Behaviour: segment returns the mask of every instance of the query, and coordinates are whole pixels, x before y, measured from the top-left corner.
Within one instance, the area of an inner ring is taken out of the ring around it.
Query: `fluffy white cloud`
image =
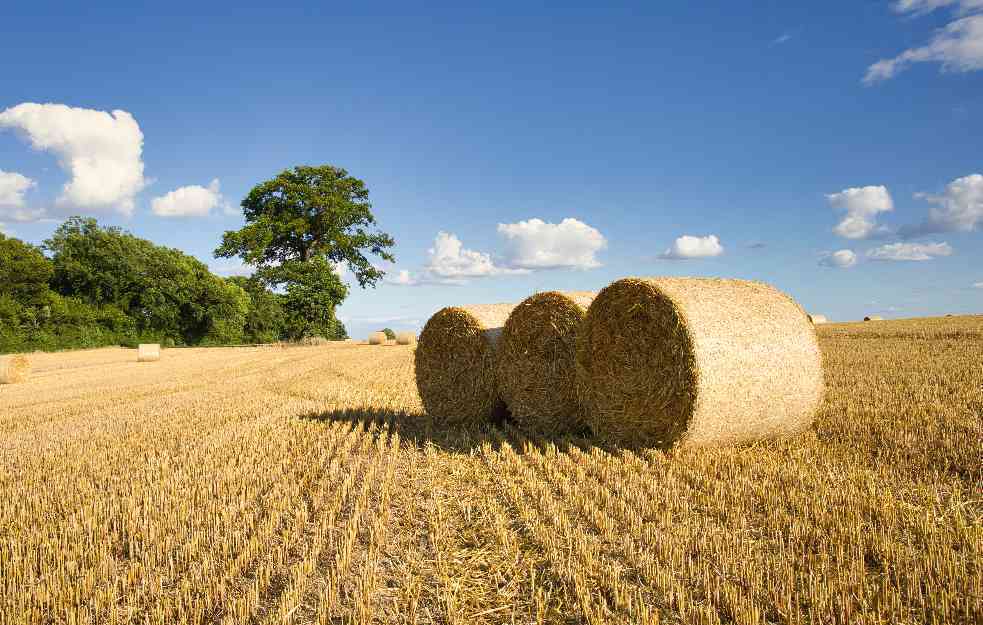
[[[882,261],[927,261],[937,257],[951,255],[953,251],[952,247],[946,242],[939,243],[898,243],[888,244],[867,251],[867,257],[873,260]]]
[[[936,32],[930,42],[924,46],[910,49],[893,58],[880,60],[869,67],[863,80],[865,84],[870,85],[893,77],[914,63],[929,62],[936,62],[941,64],[943,71],[966,72],[983,69],[983,15],[974,15],[955,20]]]
[[[673,245],[660,255],[661,258],[681,260],[687,259],[715,257],[723,254],[724,249],[716,235],[710,235],[702,237],[684,235],[679,237],[674,241]]]
[[[899,13],[910,13],[921,14],[928,13],[936,9],[951,6],[956,6],[959,13],[966,13],[976,9],[983,9],[983,0],[896,0],[892,6],[895,11]]]
[[[495,264],[489,254],[464,248],[462,243],[457,236],[451,233],[440,231],[436,236],[433,247],[428,250],[429,261],[426,267],[427,272],[438,278],[457,280],[467,278],[484,277],[509,273],[525,273],[525,271],[509,269]]]
[[[977,282],[973,284],[973,287],[979,289],[983,289],[983,281],[979,282]]]
[[[134,197],[146,185],[142,155],[143,135],[136,121],[130,113],[120,110],[109,112],[70,107],[62,104],[23,103],[0,112],[0,128],[14,129],[23,135],[35,149],[52,152],[58,157],[60,166],[71,176],[56,204],[72,208],[91,210],[113,210],[129,216],[134,211]]]
[[[406,270],[400,270],[394,274],[388,272],[384,278],[384,282],[390,284],[401,286],[415,286],[420,284],[420,280],[412,275],[410,271]]]
[[[531,269],[543,269],[564,268],[587,269],[600,267],[601,263],[596,258],[596,253],[605,248],[607,244],[605,237],[596,229],[574,218],[567,218],[556,224],[535,218],[515,223],[507,224],[498,224],[497,231],[505,239],[508,264],[513,267]]]
[[[36,186],[35,181],[19,173],[0,170],[0,219],[17,222],[35,221],[43,216],[44,211],[39,209],[27,209],[24,196],[28,190]]]
[[[876,220],[879,213],[893,210],[893,202],[886,186],[866,186],[855,188],[849,188],[837,193],[830,194],[826,196],[829,203],[832,208],[844,211],[846,214],[833,230],[837,235],[850,239],[863,239],[884,229],[877,226]]]
[[[220,191],[220,183],[219,179],[214,179],[207,187],[196,185],[181,187],[162,196],[154,198],[151,203],[152,212],[156,215],[162,217],[201,217],[208,216],[213,208],[226,204]]]
[[[843,249],[832,252],[825,253],[820,257],[819,264],[825,266],[843,269],[853,267],[857,262],[857,256],[855,252],[849,249]]]
[[[915,194],[919,198],[924,199],[935,205],[929,211],[928,218],[920,225],[903,228],[901,234],[907,236],[917,236],[926,234],[956,231],[967,232],[975,230],[979,224],[983,224],[983,174],[974,174],[951,181],[942,195],[924,194]]]

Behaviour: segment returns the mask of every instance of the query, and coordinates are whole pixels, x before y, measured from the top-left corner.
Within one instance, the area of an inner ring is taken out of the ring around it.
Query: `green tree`
[[[391,329],[387,327],[382,330],[388,340],[395,340],[396,336],[394,331]]]
[[[362,287],[373,286],[384,276],[384,272],[374,267],[366,256],[368,252],[391,262],[395,260],[389,250],[395,243],[391,236],[375,229],[376,223],[368,198],[369,192],[363,181],[349,175],[346,170],[326,165],[317,167],[301,166],[282,172],[273,179],[257,184],[242,202],[246,225],[238,231],[226,231],[222,243],[214,252],[217,257],[239,257],[248,264],[258,267],[260,276],[271,286],[286,283],[292,270],[280,268],[297,262],[306,263],[319,257],[336,265],[346,263]]]
[[[0,296],[4,295],[8,296],[23,306],[41,307],[49,304],[50,294],[49,282],[54,272],[53,264],[45,257],[40,249],[15,238],[8,237],[0,233]]]
[[[322,258],[315,258],[305,263],[293,262],[283,266],[286,286],[283,305],[287,318],[284,337],[296,340],[310,336],[320,336],[330,339],[340,339],[347,338],[347,333],[342,323],[335,318],[336,305],[347,296],[348,288],[342,281],[329,262]]]
[[[285,338],[287,319],[282,303],[283,295],[271,292],[259,279],[237,276],[226,279],[227,281],[240,287],[249,295],[250,301],[244,327],[244,341],[252,343],[269,343]]]

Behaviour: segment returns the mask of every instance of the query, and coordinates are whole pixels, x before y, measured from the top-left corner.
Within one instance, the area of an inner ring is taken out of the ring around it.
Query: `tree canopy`
[[[287,266],[297,263],[306,263],[318,257],[335,265],[347,264],[361,287],[373,286],[384,276],[384,272],[373,266],[366,254],[372,254],[388,261],[395,260],[390,250],[396,244],[390,235],[377,230],[368,191],[363,181],[351,176],[343,169],[326,165],[317,167],[299,166],[282,172],[274,178],[256,185],[241,203],[247,225],[239,230],[225,232],[221,245],[214,251],[217,257],[240,257],[245,263],[258,267],[264,280],[271,285],[284,284],[294,270]]]

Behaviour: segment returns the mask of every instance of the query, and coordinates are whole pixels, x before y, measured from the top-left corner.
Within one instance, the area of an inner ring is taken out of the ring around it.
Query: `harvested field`
[[[414,384],[413,349],[380,349],[350,342],[282,350],[269,348],[175,349],[152,367],[137,363],[132,350],[114,349],[31,355],[33,374],[26,382],[0,389],[0,623],[534,623],[971,623],[983,620],[983,419],[983,316],[818,326],[828,389],[816,422],[807,432],[793,439],[733,447],[646,451],[599,447],[589,438],[530,439],[509,425],[435,430],[423,413]]]

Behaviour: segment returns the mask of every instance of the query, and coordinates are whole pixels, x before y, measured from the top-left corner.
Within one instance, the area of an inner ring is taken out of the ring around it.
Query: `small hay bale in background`
[[[596,293],[551,291],[535,294],[517,305],[504,325],[500,342],[497,371],[500,393],[511,414],[526,431],[549,436],[572,432],[583,428],[584,423],[576,386],[575,358],[577,332]]]
[[[815,325],[824,324],[829,322],[826,316],[819,314],[809,314],[808,317],[811,322]]]
[[[426,411],[436,423],[447,425],[476,424],[501,416],[506,409],[499,395],[495,373],[495,355],[502,328],[515,304],[493,304],[443,308],[431,317],[421,332],[415,355],[415,371],[417,387]]]
[[[29,377],[31,369],[30,362],[27,357],[21,354],[13,354],[15,355],[0,356],[0,384],[12,384],[24,382]]]
[[[884,317],[877,315],[870,315],[864,317],[864,321],[882,321]]]
[[[369,334],[368,339],[368,345],[384,345],[386,342],[386,336],[383,332],[379,331],[380,332],[374,332]]]
[[[138,355],[137,362],[157,362],[160,358],[160,344],[138,344]]]
[[[577,376],[590,426],[599,437],[615,444],[662,447],[725,444],[792,435],[804,430],[811,424],[825,389],[816,331],[797,302],[768,284],[747,281],[703,278],[630,278],[614,282],[600,292],[589,309],[577,343]]]
[[[412,345],[416,343],[416,337],[415,333],[411,332],[399,332],[396,336],[396,343],[399,345]]]

